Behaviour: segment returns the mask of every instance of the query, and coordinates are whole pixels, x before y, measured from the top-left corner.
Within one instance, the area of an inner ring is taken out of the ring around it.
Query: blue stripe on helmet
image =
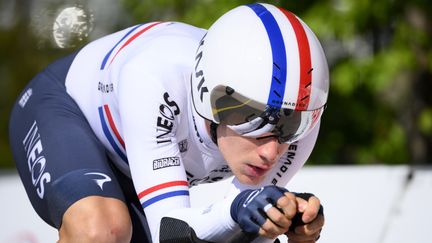
[[[259,4],[250,4],[246,6],[251,8],[261,20],[267,32],[271,46],[273,63],[272,72],[271,86],[267,104],[277,108],[281,107],[283,103],[283,97],[285,92],[286,78],[286,54],[284,42],[280,29],[276,20],[273,16],[263,5]]]

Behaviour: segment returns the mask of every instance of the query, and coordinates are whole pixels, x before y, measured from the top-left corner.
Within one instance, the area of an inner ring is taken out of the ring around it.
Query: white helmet
[[[307,25],[296,16],[288,11],[269,4],[251,4],[238,7],[226,13],[213,24],[201,41],[197,51],[195,68],[192,74],[191,81],[192,97],[195,109],[199,115],[217,124],[224,124],[238,133],[247,136],[277,136],[280,142],[292,143],[307,135],[318,122],[326,104],[329,86],[329,73],[325,54],[317,38]]]

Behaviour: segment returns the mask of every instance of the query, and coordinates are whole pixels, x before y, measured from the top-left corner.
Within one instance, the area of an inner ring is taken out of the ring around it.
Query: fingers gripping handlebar
[[[266,216],[264,208],[270,203],[275,207],[277,200],[283,196],[285,192],[289,192],[285,188],[274,186],[267,186],[257,190],[247,190],[240,193],[233,202],[231,208],[231,216],[241,227],[243,231],[230,239],[229,243],[245,242],[249,242],[258,237],[259,228],[266,221]],[[293,231],[298,226],[306,224],[302,220],[303,213],[297,212],[293,218],[289,231]],[[294,193],[294,195],[307,201],[314,195],[310,193]],[[323,215],[323,208],[321,204],[318,214]]]
[[[230,238],[225,242],[232,243],[250,242],[259,236],[258,233],[260,228],[266,220],[265,208],[268,204],[275,205],[279,198],[281,198],[287,190],[283,188],[275,186],[267,186],[260,189],[243,191],[236,197],[231,205],[231,216],[240,226],[242,231]],[[185,221],[173,218],[165,217],[161,219],[160,234],[160,242],[163,243],[211,243],[210,242],[199,239],[196,235],[194,230]],[[292,220],[292,224],[289,229],[291,232],[295,227],[306,224],[301,220],[302,216],[302,213],[298,212]],[[310,193],[294,193],[296,197],[300,197],[307,201],[314,195]],[[323,207],[320,206],[319,214],[323,215]]]
[[[291,227],[290,225],[289,231],[294,231],[294,229],[298,226],[304,225],[305,224],[302,220],[303,213],[299,212],[298,211],[294,217],[293,216]],[[307,201],[313,196],[315,195],[311,193],[301,193],[293,192],[295,196],[303,199]],[[318,212],[318,215],[324,215],[324,210],[322,205],[320,205],[320,208]]]

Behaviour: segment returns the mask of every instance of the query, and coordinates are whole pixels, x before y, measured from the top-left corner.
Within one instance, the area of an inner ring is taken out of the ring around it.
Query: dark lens
[[[284,109],[283,113],[284,113],[279,119],[279,121],[274,130],[273,133],[277,135],[279,139],[279,142],[285,142],[290,140],[294,138],[296,135],[301,123],[301,112],[296,112],[291,110],[291,112],[286,115],[285,110],[289,110],[288,109]]]
[[[215,101],[215,106],[220,122],[225,124],[232,125],[236,125],[244,123],[252,120],[260,115],[260,111],[250,106],[246,102],[242,102],[228,95],[226,95],[221,97]]]
[[[284,115],[287,116],[289,116],[295,111],[292,109],[283,108],[282,110]]]

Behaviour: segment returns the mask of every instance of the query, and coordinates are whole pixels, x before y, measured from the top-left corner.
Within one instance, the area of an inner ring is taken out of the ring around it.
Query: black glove
[[[291,227],[290,225],[289,231],[294,231],[294,229],[298,226],[304,225],[305,224],[302,220],[303,213],[299,212],[293,217]],[[310,193],[299,193],[293,192],[296,197],[299,197],[307,201],[308,201],[310,197],[314,196],[314,194]],[[324,215],[323,211],[323,207],[321,204],[319,210],[318,215]]]

